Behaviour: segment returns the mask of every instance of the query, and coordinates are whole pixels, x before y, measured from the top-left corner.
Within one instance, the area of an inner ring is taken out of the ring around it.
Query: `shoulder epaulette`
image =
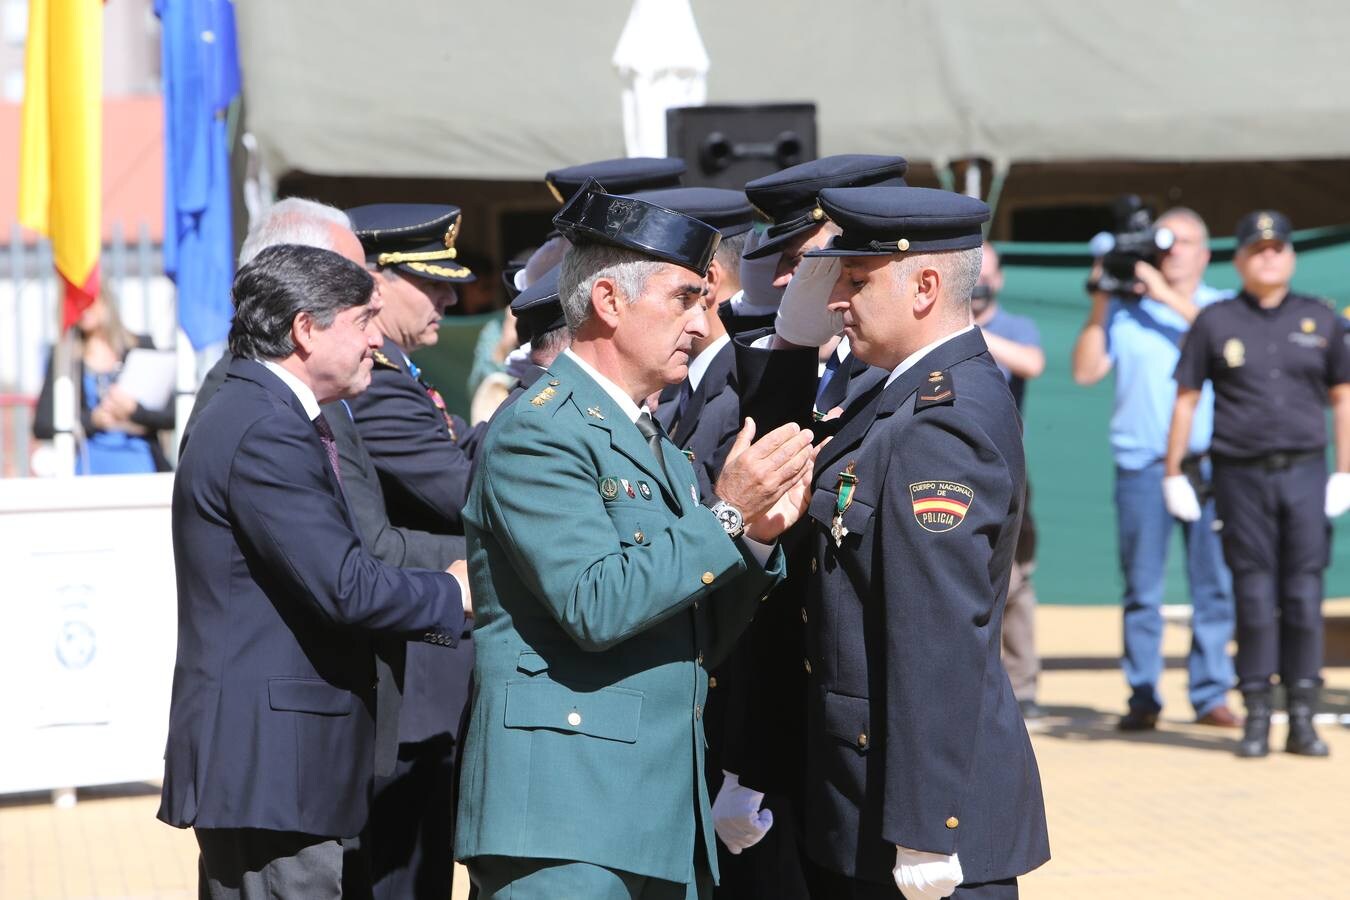
[[[919,389],[915,405],[915,412],[929,407],[953,403],[955,399],[954,385],[951,375],[947,370],[931,372],[928,376],[925,384]]]
[[[375,350],[371,353],[375,365],[390,369],[399,370],[399,367],[392,361],[380,350]]]
[[[561,382],[556,379],[551,379],[530,401],[533,406],[542,407],[552,400],[556,396],[557,392],[556,388]]]

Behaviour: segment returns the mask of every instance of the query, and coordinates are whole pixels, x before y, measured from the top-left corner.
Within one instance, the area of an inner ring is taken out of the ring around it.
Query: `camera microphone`
[[[1103,231],[1095,235],[1089,242],[1089,247],[1091,255],[1095,258],[1101,258],[1115,248],[1116,244],[1116,238],[1111,232]]]

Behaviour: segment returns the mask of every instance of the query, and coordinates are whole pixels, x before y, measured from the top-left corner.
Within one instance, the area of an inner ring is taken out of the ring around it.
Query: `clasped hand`
[[[814,459],[817,451],[812,445],[813,433],[792,423],[778,427],[755,442],[756,427],[753,419],[746,419],[744,426],[735,440],[714,490],[715,495],[740,510],[746,524],[746,534],[755,540],[770,544],[804,513],[809,502]]]

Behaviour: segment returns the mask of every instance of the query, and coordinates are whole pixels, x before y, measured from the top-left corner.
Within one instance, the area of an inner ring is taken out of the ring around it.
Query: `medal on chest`
[[[843,539],[849,532],[843,521],[843,516],[853,500],[858,480],[854,473],[856,465],[856,461],[850,461],[843,471],[839,473],[836,506],[832,519],[830,533],[837,547],[841,547]]]

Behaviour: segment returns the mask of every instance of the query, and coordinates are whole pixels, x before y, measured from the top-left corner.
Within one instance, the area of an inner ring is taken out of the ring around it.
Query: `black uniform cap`
[[[749,231],[753,223],[752,207],[743,192],[729,189],[708,187],[684,187],[668,189],[637,192],[631,196],[696,218],[716,228],[724,239]]]
[[[720,241],[720,233],[710,225],[690,216],[633,197],[612,195],[592,181],[582,187],[553,219],[554,226],[573,244],[601,243],[633,251],[692,270],[701,277],[705,275]]]
[[[766,241],[746,254],[747,258],[758,258],[777,252],[796,236],[822,223],[825,217],[816,200],[821,189],[874,185],[903,185],[908,163],[903,157],[851,154],[831,156],[794,166],[747,183],[745,193],[757,211],[770,221]]]
[[[523,340],[532,340],[537,336],[566,324],[560,299],[559,284],[561,265],[557,265],[519,293],[509,306],[517,319],[517,328]]]
[[[588,180],[595,179],[611,194],[629,194],[634,192],[679,186],[686,171],[686,162],[677,158],[634,157],[602,160],[554,170],[545,174],[545,182],[560,204],[570,201]]]
[[[980,200],[949,191],[914,187],[871,186],[827,189],[820,192],[820,207],[842,230],[827,247],[809,252],[806,256],[854,256],[969,249],[981,246],[983,238],[982,224],[990,219],[990,208]]]
[[[367,261],[380,267],[393,266],[399,270],[425,279],[455,283],[475,282],[476,277],[468,267],[456,262],[455,241],[461,225],[461,211],[456,205],[387,203],[367,205],[346,210],[353,230],[365,250]]]
[[[1240,219],[1235,230],[1235,235],[1239,249],[1261,240],[1273,240],[1288,243],[1292,234],[1292,224],[1284,214],[1273,210],[1259,210],[1247,214]]]

